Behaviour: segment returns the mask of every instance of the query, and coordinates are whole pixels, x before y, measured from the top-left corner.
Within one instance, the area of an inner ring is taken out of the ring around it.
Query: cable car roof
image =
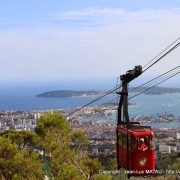
[[[118,126],[118,131],[120,131],[126,134],[130,134],[128,135],[139,138],[147,136],[149,137],[153,137],[154,135],[153,131],[149,128],[148,127],[138,126],[133,126],[128,129],[127,130],[127,126],[123,125],[119,125],[121,126]]]

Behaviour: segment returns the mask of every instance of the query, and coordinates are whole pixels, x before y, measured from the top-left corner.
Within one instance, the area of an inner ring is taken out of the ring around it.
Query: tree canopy
[[[18,146],[9,139],[2,136],[0,136],[0,145],[1,143],[0,150],[0,176],[4,178],[5,179],[12,179],[15,177],[19,177],[22,179],[42,179],[43,177],[42,162],[38,154],[33,152],[31,153],[24,149],[19,149]]]
[[[39,119],[38,120],[36,129],[35,127],[35,132],[25,131],[18,131],[12,130],[6,131],[0,134],[0,176],[6,179],[43,179],[44,175],[45,175],[56,180],[71,180],[77,180],[96,179],[105,178],[105,175],[97,175],[100,170],[104,169],[99,160],[97,159],[91,159],[87,154],[88,140],[85,134],[82,130],[74,130],[69,124],[67,120],[63,115],[56,113],[48,113]],[[106,178],[109,179],[110,175]]]

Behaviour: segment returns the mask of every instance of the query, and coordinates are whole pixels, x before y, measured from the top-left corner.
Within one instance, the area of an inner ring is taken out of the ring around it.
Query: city
[[[89,140],[89,150],[88,154],[91,156],[98,156],[100,155],[107,156],[116,155],[116,133],[115,135],[116,127],[116,123],[98,123],[91,120],[87,121],[82,121],[85,117],[90,119],[90,117],[96,114],[100,114],[101,118],[105,118],[115,111],[117,105],[111,104],[107,104],[100,106],[93,106],[84,108],[80,111],[76,112],[73,116],[67,117],[72,128],[76,129],[80,129],[84,131],[86,135]],[[25,130],[33,131],[39,118],[48,112],[44,110],[38,111],[0,111],[0,132],[2,132],[10,129],[14,129],[18,131]],[[161,127],[163,128],[153,128],[154,134],[154,141],[156,153],[157,157],[164,154],[179,153],[180,151],[180,128],[175,129],[171,128],[167,128]],[[171,114],[164,115],[148,116],[143,116],[133,117],[132,121],[144,122],[142,123],[153,121],[160,124],[163,120],[167,123],[173,121],[177,121],[180,127],[180,123],[178,118]],[[65,115],[66,117],[69,112],[72,112],[72,109],[60,109],[55,111],[57,112]],[[55,110],[51,110],[49,111],[53,111]]]

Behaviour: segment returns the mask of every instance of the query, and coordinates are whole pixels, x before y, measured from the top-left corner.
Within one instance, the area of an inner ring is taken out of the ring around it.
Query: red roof
[[[153,137],[154,135],[153,131],[151,130],[153,129],[145,128],[141,128],[141,126],[138,127],[137,125],[136,128],[132,128],[132,127],[128,129],[127,128],[125,125],[119,125],[118,127],[118,131],[121,132],[130,134],[130,136],[139,137],[139,138],[147,136],[149,137]]]

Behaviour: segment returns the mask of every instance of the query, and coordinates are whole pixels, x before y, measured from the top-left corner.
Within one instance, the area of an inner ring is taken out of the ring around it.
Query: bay
[[[26,111],[35,110],[41,110],[60,109],[71,108],[75,109],[88,103],[97,97],[87,97],[65,98],[48,98],[36,97],[36,95],[40,93],[50,89],[49,87],[44,88],[26,87],[7,87],[5,88],[0,88],[0,110],[22,110]],[[172,113],[179,118],[180,116],[180,93],[176,93],[174,94],[152,95],[147,95],[143,94],[132,99],[130,102],[135,103],[135,106],[129,108],[130,117],[142,115],[152,115],[168,113]],[[114,111],[109,118],[104,118],[93,116],[88,120],[93,120],[97,122],[115,123],[117,114]],[[165,127],[180,128],[180,122],[172,122],[170,123],[157,123],[145,124],[150,125],[153,127]],[[105,97],[99,101],[93,104],[95,105],[99,105],[107,102],[113,99],[118,96],[112,95]],[[114,101],[118,103],[118,100]]]
[[[0,89],[0,110],[40,110],[57,109],[72,108],[76,108],[81,106],[91,101],[97,97],[86,97],[64,98],[52,98],[36,97],[37,94],[44,91],[44,89],[15,87],[17,88],[8,88]],[[136,105],[130,108],[129,112],[131,116],[134,116],[146,114],[151,114],[164,113],[166,112],[175,114],[176,116],[180,116],[180,93],[173,93],[175,94],[152,95],[141,95],[134,98],[129,101],[136,104]],[[105,97],[97,102],[93,105],[99,105],[109,101],[113,99],[116,95],[111,95]]]

